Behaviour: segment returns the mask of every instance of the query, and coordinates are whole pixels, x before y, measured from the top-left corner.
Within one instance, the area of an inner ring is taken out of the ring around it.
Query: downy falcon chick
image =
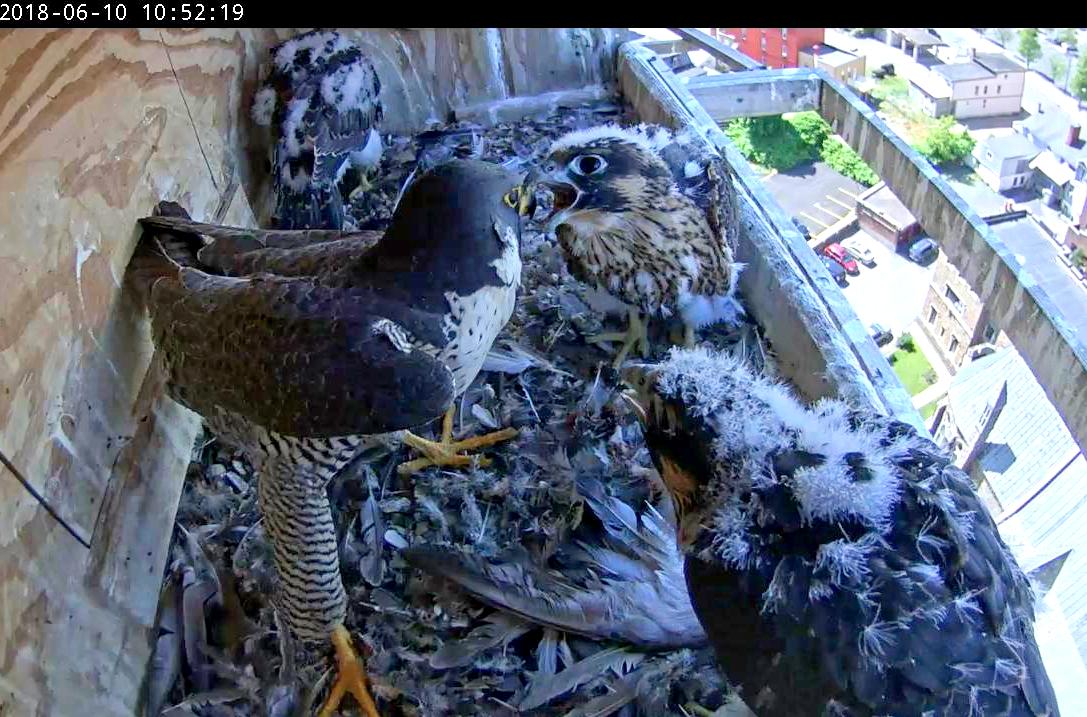
[[[170,396],[204,417],[212,433],[246,453],[259,477],[259,500],[273,546],[280,587],[279,608],[293,632],[304,639],[333,639],[341,671],[323,715],[328,715],[349,689],[372,717],[377,715],[344,623],[346,605],[326,484],[355,454],[365,436],[413,428],[446,413],[441,443],[424,440],[405,430],[404,440],[427,456],[400,467],[407,473],[431,464],[465,465],[471,460],[458,452],[514,437],[513,428],[457,442],[452,440],[453,401],[475,378],[493,341],[513,312],[521,272],[519,176],[493,164],[458,160],[438,167],[411,184],[381,240],[369,233],[246,230],[194,223],[177,204],[161,203],[157,216],[140,220],[145,229],[128,275],[149,306],[155,345],[164,356]]]
[[[636,343],[644,356],[649,351],[643,315],[667,317],[678,313],[685,330],[685,344],[694,346],[694,330],[736,316],[742,311],[733,297],[740,265],[733,262],[734,200],[731,183],[721,159],[704,150],[691,134],[674,135],[664,128],[643,126],[628,128],[608,125],[570,132],[553,143],[541,169],[526,177],[526,193],[543,184],[554,196],[554,205],[546,228],[556,233],[573,275],[594,289],[590,302],[606,310],[627,311],[629,320],[627,332],[590,337],[589,342],[622,341],[622,347],[613,364],[618,367]]]
[[[273,128],[271,156],[274,195],[273,226],[282,229],[344,229],[345,218],[340,183],[349,167],[355,167],[361,181],[355,192],[367,189],[367,172],[379,166],[383,143],[376,127],[383,117],[380,81],[369,58],[353,43],[337,32],[317,30],[292,38],[271,50],[272,68],[266,84],[256,93],[250,114],[259,125]]]
[[[679,532],[691,600],[728,679],[741,688],[744,700],[761,717],[823,715],[1058,715],[1057,702],[1034,638],[1033,590],[964,473],[930,441],[906,424],[854,410],[839,400],[822,400],[809,408],[801,405],[788,389],[753,373],[743,362],[726,354],[674,349],[664,364],[629,366],[623,373],[659,473],[682,511]]]

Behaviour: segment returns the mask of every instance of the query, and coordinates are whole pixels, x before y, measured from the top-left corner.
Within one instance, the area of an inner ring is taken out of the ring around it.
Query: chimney
[[[1069,126],[1066,141],[1067,146],[1074,146],[1079,142],[1081,126],[1077,123],[1074,123]]]
[[[971,46],[968,50],[968,55],[971,60],[977,59],[976,58],[976,48],[972,47]]]

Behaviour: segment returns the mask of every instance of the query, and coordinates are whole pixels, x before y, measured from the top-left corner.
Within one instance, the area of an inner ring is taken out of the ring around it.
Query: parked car
[[[858,237],[854,236],[847,239],[841,242],[842,246],[854,257],[867,267],[872,267],[876,265],[875,255],[869,247]]]
[[[845,269],[836,261],[822,254],[820,258],[830,273],[832,277],[839,285],[844,287],[848,285],[847,277]]]
[[[840,243],[830,243],[824,250],[824,254],[828,257],[839,263],[846,272],[851,275],[855,275],[859,274],[859,267],[856,261],[848,251]]]
[[[810,232],[806,225],[801,222],[797,219],[793,217],[793,222],[797,229],[802,235],[806,241],[811,239]]]
[[[932,262],[937,258],[939,251],[938,247],[932,239],[922,236],[911,244],[908,250],[908,255],[911,260],[919,264],[926,265]]]
[[[870,335],[876,343],[876,345],[881,347],[889,343],[893,340],[893,333],[880,324],[874,322],[870,327]]]

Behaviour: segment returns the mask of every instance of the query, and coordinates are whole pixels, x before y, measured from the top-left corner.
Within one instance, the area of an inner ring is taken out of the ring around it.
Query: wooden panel
[[[6,473],[0,480],[0,714],[132,714],[149,651],[148,638],[181,482],[197,426],[196,417],[162,396],[160,373],[150,370],[151,348],[146,318],[121,289],[123,273],[137,236],[134,221],[162,198],[176,199],[199,217],[211,218],[231,207],[237,220],[249,220],[243,194],[236,192],[235,159],[229,145],[239,105],[246,45],[237,32],[101,31],[25,31],[0,35],[0,217],[0,279],[6,298],[0,332],[0,448],[91,547],[88,551],[69,535]]]
[[[152,353],[146,314],[122,288],[123,274],[138,234],[135,221],[162,199],[177,200],[198,218],[251,226],[268,205],[266,142],[246,118],[268,49],[302,29],[30,31],[0,32],[0,285],[4,300],[0,321],[0,450],[49,502],[77,537],[68,534],[3,467],[0,477],[0,715],[133,715],[150,648],[149,637],[176,506],[199,418],[162,396],[162,377]],[[448,29],[394,30],[346,30],[373,58],[383,84],[387,131],[407,132],[447,118],[452,109],[530,94],[599,85],[613,79],[618,30]]]

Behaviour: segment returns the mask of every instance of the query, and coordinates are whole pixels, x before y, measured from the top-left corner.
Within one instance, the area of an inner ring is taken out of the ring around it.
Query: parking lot
[[[879,323],[892,332],[896,340],[910,324],[920,316],[924,305],[927,290],[935,270],[935,262],[925,266],[921,266],[894,252],[888,246],[859,230],[852,236],[859,240],[873,252],[877,264],[873,267],[860,266],[860,275],[848,277],[848,285],[842,289],[861,321],[867,326],[873,323]]]
[[[821,162],[801,164],[786,172],[780,172],[764,180],[772,195],[785,210],[807,226],[813,237],[842,218],[856,207],[856,197],[865,190],[864,186],[836,172]]]

